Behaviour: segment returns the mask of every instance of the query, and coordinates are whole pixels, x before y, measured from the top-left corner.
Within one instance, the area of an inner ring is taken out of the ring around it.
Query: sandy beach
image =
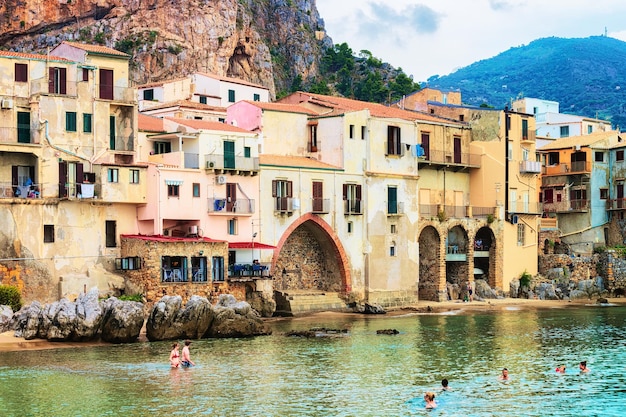
[[[469,303],[458,301],[437,302],[427,301],[420,302],[416,305],[399,308],[393,308],[387,309],[387,314],[374,316],[369,315],[368,318],[377,317],[381,318],[409,314],[470,314],[478,312],[495,312],[503,310],[553,309],[558,308],[580,308],[595,305],[596,299],[568,300],[536,300],[505,298],[480,301],[476,301]],[[44,339],[36,339],[28,340],[21,338],[15,337],[13,331],[0,333],[0,352],[24,350],[35,350],[65,348],[75,348],[91,346],[105,346],[110,344],[98,341],[88,342],[51,342]],[[309,315],[283,318],[269,318],[268,321],[281,320],[296,320],[300,318],[310,319],[317,316],[324,317],[347,314],[366,317],[359,313],[331,312],[320,312]],[[626,305],[626,298],[608,298],[609,305]],[[139,336],[139,341],[147,341],[144,331]]]

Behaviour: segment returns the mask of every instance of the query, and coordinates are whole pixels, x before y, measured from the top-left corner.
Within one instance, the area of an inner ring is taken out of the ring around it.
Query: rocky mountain
[[[441,77],[431,77],[428,81],[428,87],[446,89],[460,89],[464,103],[476,105],[487,104],[501,108],[520,97],[530,97],[556,101],[560,103],[561,112],[605,119],[611,121],[614,126],[626,127],[626,42],[603,36],[593,37],[568,39],[552,37],[537,40],[523,46],[512,48],[492,58],[480,61],[460,69],[449,75]]]
[[[273,96],[278,92],[288,90],[293,79],[299,74],[304,80],[316,77],[324,50],[332,46],[332,41],[326,34],[314,0],[3,0],[0,4],[0,48],[24,52],[44,53],[64,40],[101,44],[132,54],[132,78],[138,84],[176,77],[196,71],[202,71],[240,78],[269,87]]]

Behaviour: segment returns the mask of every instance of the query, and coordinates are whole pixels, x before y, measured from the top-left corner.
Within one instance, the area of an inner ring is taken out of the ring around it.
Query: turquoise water
[[[539,311],[506,311],[495,314],[383,316],[369,317],[347,315],[337,318],[300,318],[272,323],[275,335],[250,339],[199,340],[192,343],[192,357],[199,366],[186,370],[170,370],[168,362],[170,342],[0,353],[0,416],[7,416],[348,416],[626,416],[626,307],[585,307]],[[344,337],[306,339],[283,336],[284,332],[294,329],[307,330],[315,326],[350,329]],[[438,409],[425,411],[422,398],[425,391],[438,388],[443,377],[449,379],[453,391],[437,395]],[[502,367],[509,368],[512,380],[507,385],[496,381]],[[591,373],[578,375],[577,363],[587,359]],[[399,329],[399,335],[376,335],[376,329]],[[558,376],[553,369],[560,363],[567,364],[568,374]]]

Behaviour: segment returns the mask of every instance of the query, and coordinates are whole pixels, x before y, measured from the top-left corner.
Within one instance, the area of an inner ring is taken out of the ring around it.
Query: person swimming
[[[510,380],[509,373],[507,368],[503,368],[501,374],[498,378],[500,381],[507,382]]]
[[[581,361],[579,365],[580,374],[581,373],[586,373],[590,372],[590,370],[587,366],[587,362],[585,361]]]
[[[564,365],[558,365],[556,369],[556,373],[566,374],[566,366]]]
[[[425,403],[425,408],[430,409],[436,408],[437,406],[436,402],[435,401],[435,393],[430,391],[425,393],[424,398],[426,405]]]
[[[448,379],[444,378],[443,380],[442,378],[441,386],[442,384],[441,389],[443,391],[448,391],[452,389],[449,387],[449,383]]]

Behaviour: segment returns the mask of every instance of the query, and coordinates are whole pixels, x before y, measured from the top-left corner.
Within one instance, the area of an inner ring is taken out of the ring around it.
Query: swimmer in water
[[[497,378],[501,381],[506,382],[510,381],[508,369],[503,367],[501,375]]]
[[[556,373],[565,374],[566,372],[566,366],[564,365],[559,365],[556,369]]]
[[[429,409],[433,409],[437,407],[437,405],[435,401],[435,393],[433,392],[426,392],[424,396],[425,404],[426,402],[425,408]]]
[[[586,373],[590,372],[590,370],[587,366],[587,362],[585,361],[581,361],[579,365],[580,373]]]

